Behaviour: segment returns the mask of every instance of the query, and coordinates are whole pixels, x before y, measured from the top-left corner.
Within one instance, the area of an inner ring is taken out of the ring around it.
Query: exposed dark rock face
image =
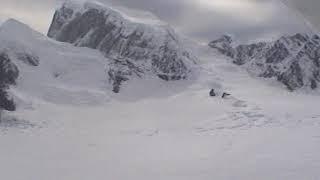
[[[216,49],[221,53],[232,58],[234,58],[235,54],[235,51],[233,47],[232,46],[232,38],[229,36],[225,35],[220,38],[216,40],[209,43],[209,46]]]
[[[29,65],[34,66],[39,66],[40,62],[40,61],[39,57],[33,54],[31,54],[24,52],[23,53],[19,52],[15,54],[17,57],[17,59]]]
[[[190,53],[186,51],[173,31],[169,27],[162,25],[150,25],[132,22],[125,18],[119,13],[104,6],[88,2],[81,5],[73,5],[69,2],[64,4],[60,9],[56,11],[52,24],[48,33],[48,36],[59,41],[71,43],[76,46],[92,48],[101,51],[107,57],[111,59],[117,59],[122,62],[115,67],[128,66],[123,69],[131,69],[127,72],[134,72],[137,70],[132,68],[127,62],[128,61],[138,66],[141,71],[140,75],[151,72],[160,78],[166,80],[178,80],[187,78],[190,73],[190,69],[189,65],[195,62]],[[118,83],[114,86],[117,90],[120,85],[119,81],[123,82],[130,79],[130,74],[123,72],[119,73],[117,69],[110,69],[109,72],[110,79],[118,79],[114,77],[124,76],[125,73],[126,78],[122,78],[114,81]],[[125,63],[122,59],[126,59]]]
[[[0,55],[0,83],[2,87],[8,85],[15,85],[16,83],[16,79],[17,79],[19,75],[19,71],[16,65],[12,63],[7,54],[3,53],[1,54]]]
[[[289,90],[294,90],[298,88],[300,88],[304,86],[303,73],[303,72],[298,62],[296,61],[292,63],[288,70],[283,73],[279,76],[278,75],[278,80],[287,86]]]
[[[120,88],[122,83],[129,80],[129,78],[133,76],[140,77],[142,76],[143,72],[143,70],[139,68],[136,64],[132,63],[129,59],[123,59],[117,60],[119,59],[113,59],[113,61],[110,65],[109,64],[110,68],[108,72],[109,80],[113,86],[113,92],[118,93],[120,92]]]
[[[234,63],[238,65],[242,65],[246,63],[252,59],[257,58],[259,58],[259,55],[264,53],[266,52],[264,52],[267,45],[266,43],[256,43],[258,44],[243,45],[239,45],[239,46],[235,48],[234,52],[235,54],[235,58]]]
[[[15,109],[16,108],[14,103],[13,100],[8,97],[7,90],[8,89],[10,85],[15,85],[16,83],[16,79],[17,79],[19,75],[19,71],[16,65],[12,63],[7,54],[3,53],[1,54],[0,55],[0,110],[3,109],[10,111],[14,111]]]
[[[288,50],[284,44],[279,41],[277,41],[271,48],[271,49],[266,52],[266,63],[277,63],[281,62],[287,58],[290,54],[289,50]]]
[[[54,20],[51,25],[49,29],[48,36],[50,37],[52,37],[59,32],[57,31],[62,28],[62,27],[66,22],[66,21],[72,17],[73,13],[74,13],[72,9],[68,8],[63,6],[62,8],[61,6],[61,11],[56,11],[53,18],[54,18]]]
[[[4,89],[0,89],[0,112],[3,109],[9,111],[14,111],[16,110],[16,106],[13,100],[9,98],[7,93]],[[1,118],[0,120],[1,122]]]
[[[286,85],[289,90],[295,90],[304,87],[309,87],[312,89],[316,89],[320,82],[320,39],[318,35],[311,36],[304,34],[297,34],[292,36],[284,36],[274,42],[263,42],[245,45],[233,46],[231,38],[225,36],[221,39],[228,39],[223,46],[216,47],[216,43],[220,44],[220,41],[214,41],[209,44],[209,46],[216,49],[223,54],[233,59],[233,62],[238,65],[244,65],[249,71],[254,73],[261,77],[268,78],[274,78]],[[224,49],[220,48],[224,47]]]

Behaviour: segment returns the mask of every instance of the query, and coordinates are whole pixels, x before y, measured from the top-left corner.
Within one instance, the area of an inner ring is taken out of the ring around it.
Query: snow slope
[[[16,88],[12,89],[18,100],[25,101],[32,99],[32,101],[43,101],[56,102],[66,104],[98,104],[106,101],[108,91],[106,73],[108,63],[108,59],[104,58],[99,52],[85,48],[74,48],[72,45],[60,43],[53,41],[39,33],[35,32],[27,26],[15,20],[9,20],[1,26],[0,33],[0,46],[3,51],[7,52],[14,63],[18,66],[20,73]],[[31,66],[20,60],[15,56],[21,52],[37,56],[39,60],[39,66]]]
[[[1,128],[0,145],[1,159],[0,166],[2,177],[12,180],[38,179],[59,180],[116,179],[209,179],[245,179],[275,180],[282,179],[298,180],[319,178],[320,157],[318,153],[320,146],[320,115],[318,109],[319,96],[300,93],[289,93],[282,86],[267,83],[250,77],[242,69],[228,63],[223,59],[211,54],[201,58],[204,67],[199,79],[192,82],[173,82],[169,83],[141,80],[129,84],[122,93],[111,98],[107,104],[96,106],[81,106],[81,101],[71,106],[60,102],[42,101],[31,109],[21,109],[12,115],[19,118],[13,125],[8,122],[6,127]],[[233,99],[209,98],[208,91],[213,86],[221,93],[224,89],[233,94]],[[148,87],[142,89],[140,85]]]
[[[97,107],[80,107],[49,103],[43,103],[34,110],[20,110],[14,114],[20,118],[30,120],[36,127],[21,129],[9,128],[0,135],[2,160],[0,164],[2,171],[2,176],[12,180],[37,179],[85,180],[90,179],[263,179],[269,180],[274,179],[319,179],[320,158],[318,152],[320,144],[318,101],[318,96],[288,93],[280,88],[267,85],[249,77],[239,69],[228,64],[221,63],[224,59],[219,59],[206,64],[207,69],[203,73],[203,79],[199,82],[191,85],[182,90],[177,90],[178,84],[158,84],[166,94],[160,94],[136,100],[128,98],[140,93],[136,91],[125,92],[106,105]],[[237,99],[223,100],[219,98],[208,98],[208,87],[213,87],[220,78],[224,78],[222,83]]]
[[[106,179],[133,180],[139,179],[170,180],[210,180],[214,179],[225,180],[235,179],[244,180],[320,179],[319,169],[320,165],[320,121],[319,104],[320,96],[314,92],[288,92],[284,86],[277,82],[250,77],[246,71],[230,62],[207,47],[192,44],[194,54],[198,55],[200,70],[197,77],[183,81],[166,82],[154,77],[137,78],[126,84],[120,94],[114,94],[106,81],[107,59],[98,51],[86,48],[81,48],[51,40],[35,32],[26,26],[11,19],[0,28],[0,47],[10,53],[12,61],[19,67],[20,75],[17,84],[10,89],[18,105],[17,112],[5,113],[6,118],[0,124],[0,165],[1,179],[16,180],[96,180]],[[30,66],[15,57],[16,52],[24,51],[39,57],[39,66]],[[227,99],[216,97],[212,98],[208,95],[210,88],[215,88],[218,94],[228,92],[233,95]]]

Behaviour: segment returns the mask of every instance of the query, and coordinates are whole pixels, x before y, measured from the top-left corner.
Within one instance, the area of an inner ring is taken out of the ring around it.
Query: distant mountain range
[[[167,25],[136,22],[119,12],[100,3],[88,2],[67,1],[56,11],[47,37],[33,30],[24,24],[12,19],[2,24],[0,31],[0,109],[12,110],[16,109],[8,92],[10,86],[16,85],[19,92],[43,97],[53,102],[60,101],[66,102],[87,101],[78,97],[93,96],[90,101],[97,102],[104,98],[106,93],[110,91],[117,93],[121,92],[122,85],[134,79],[149,77],[159,80],[170,81],[175,81],[188,79],[195,75],[194,70],[202,66],[188,46],[172,28]],[[291,91],[303,88],[317,89],[320,84],[320,38],[316,35],[297,34],[292,36],[284,36],[274,42],[264,42],[242,45],[235,45],[232,38],[228,36],[224,36],[217,40],[211,42],[209,46],[227,57],[231,58],[235,64],[243,66],[251,73],[264,78],[274,78],[281,82]],[[71,99],[63,98],[65,94],[69,94]]]
[[[268,78],[274,78],[286,85],[289,90],[294,90],[305,87],[315,89],[319,86],[320,80],[320,39],[318,35],[297,34],[292,36],[284,36],[273,42],[260,42],[251,44],[239,45],[234,45],[232,38],[229,36],[224,36],[217,40],[211,42],[209,46],[217,50],[221,53],[233,59],[233,63],[241,66],[245,66],[249,72],[261,77]]]

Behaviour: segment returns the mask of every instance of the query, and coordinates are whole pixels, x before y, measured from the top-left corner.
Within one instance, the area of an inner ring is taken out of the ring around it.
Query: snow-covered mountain
[[[320,80],[320,38],[316,35],[310,36],[306,34],[298,34],[291,36],[284,36],[273,42],[264,42],[242,45],[234,45],[232,38],[228,36],[224,36],[217,40],[211,42],[209,46],[217,50],[221,53],[233,59],[234,64],[246,66],[249,72],[261,77],[268,78],[274,78],[286,85],[289,90],[294,90],[305,87],[310,87],[311,89],[315,89],[319,86]]]
[[[107,80],[108,64],[110,59],[105,57],[100,51],[58,42],[32,30],[27,26],[14,20],[8,20],[0,29],[0,49],[7,54],[10,66],[18,68],[20,74],[8,91],[14,98],[18,110],[14,112],[4,112],[0,128],[0,160],[1,177],[12,180],[37,179],[79,180],[98,179],[141,179],[206,180],[219,179],[223,180],[238,179],[242,180],[253,179],[288,179],[292,180],[311,179],[319,177],[320,158],[319,154],[320,118],[318,109],[320,96],[293,92],[289,93],[278,86],[271,85],[255,78],[251,78],[243,68],[228,62],[225,57],[220,56],[207,47],[198,46],[197,52],[201,71],[194,81],[164,81],[158,78],[149,77],[133,79],[131,83],[124,83],[120,94],[111,93],[112,87]],[[209,97],[209,91],[213,87],[218,97]],[[225,99],[220,98],[224,91],[232,95]],[[2,72],[8,72],[6,67]]]
[[[196,66],[194,57],[188,52],[170,27],[158,24],[143,24],[131,21],[129,17],[125,18],[118,12],[98,3],[88,2],[67,1],[56,13],[48,35],[62,41],[62,36],[67,43],[58,42],[39,33],[22,23],[12,19],[2,24],[0,30],[1,96],[2,100],[1,108],[9,110],[11,99],[7,92],[10,86],[17,101],[27,102],[26,97],[34,97],[51,102],[67,104],[76,104],[80,102],[84,104],[96,104],[105,103],[112,91],[118,93],[125,81],[144,78],[156,81],[166,81],[187,79],[193,75],[193,70]],[[61,27],[57,25],[64,17],[66,21]],[[72,12],[72,18],[66,19],[68,12]],[[111,31],[104,31],[112,25]],[[101,25],[101,17],[106,23]],[[90,24],[96,21],[100,22],[94,25]],[[113,42],[107,38],[115,38]],[[86,19],[88,13],[91,19]],[[83,13],[80,18],[79,12]],[[93,42],[98,43],[93,46]],[[111,49],[106,50],[107,46]],[[79,37],[70,37],[76,35]]]
[[[1,179],[16,180],[32,179],[85,180],[117,179],[124,180],[165,180],[210,180],[251,179],[266,180],[288,179],[292,180],[311,179],[319,179],[320,157],[318,152],[320,148],[320,114],[318,109],[320,97],[317,91],[287,92],[280,83],[263,81],[259,78],[252,78],[245,69],[238,65],[246,66],[259,75],[263,74],[265,64],[274,64],[274,68],[288,66],[294,53],[304,52],[299,60],[299,65],[304,62],[311,66],[312,57],[319,56],[312,48],[317,48],[318,38],[301,35],[282,38],[277,46],[275,42],[264,42],[251,45],[237,46],[233,45],[232,38],[226,36],[210,45],[221,52],[219,53],[206,45],[181,39],[166,26],[152,23],[143,23],[97,3],[78,4],[68,1],[57,11],[49,33],[50,38],[13,19],[9,20],[0,26],[0,112],[2,116],[0,122],[0,165]],[[216,97],[208,96],[211,89],[215,89]],[[232,94],[226,98],[222,98],[223,93]],[[257,58],[264,64],[259,68]],[[232,58],[235,64],[229,62],[227,56]],[[307,68],[303,68],[303,73],[307,73]],[[195,59],[190,53],[197,55]]]
[[[66,42],[71,43],[76,46],[97,49],[110,59],[110,68],[108,72],[109,77],[113,84],[114,88],[114,92],[119,92],[121,83],[132,78],[132,76],[141,77],[147,74],[155,75],[162,79],[167,81],[172,80],[178,80],[185,79],[191,76],[192,67],[195,63],[195,58],[184,47],[179,37],[175,34],[174,30],[167,25],[157,24],[144,24],[140,22],[136,22],[117,11],[110,8],[102,4],[94,2],[88,2],[80,3],[72,0],[64,3],[61,8],[56,11],[49,31],[48,36],[62,42]]]
[[[33,30],[23,23],[10,19],[0,26],[0,38],[1,66],[1,81],[3,81],[7,90],[10,85],[10,91],[13,96],[19,108],[23,108],[34,101],[44,101],[63,104],[100,104],[107,101],[109,92],[112,92],[112,87],[108,81],[107,72],[110,60],[106,58],[98,51],[86,48],[81,48],[75,47],[69,44],[57,42]]]

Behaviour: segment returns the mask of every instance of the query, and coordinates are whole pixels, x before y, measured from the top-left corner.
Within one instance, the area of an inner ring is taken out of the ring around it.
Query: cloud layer
[[[318,0],[286,0],[285,2],[290,5],[293,9],[297,9],[306,19],[312,23],[314,27],[318,29],[319,32],[320,28],[320,10],[319,12],[320,5],[320,1]]]
[[[306,31],[301,20],[297,20],[300,16],[292,12],[277,0],[160,0],[98,0],[116,6],[123,6],[142,11],[149,11],[170,24],[176,29],[187,36],[201,40],[205,42],[209,41],[225,33],[232,34],[243,41],[252,40],[259,38],[263,38],[276,37],[285,33],[292,33]],[[10,17],[15,18],[28,24],[37,30],[45,33],[49,26],[54,10],[62,0],[1,0],[0,13],[0,22],[6,18]],[[320,24],[320,20],[318,12],[313,4],[320,4],[318,0],[288,0],[291,7],[301,10],[314,24]]]

